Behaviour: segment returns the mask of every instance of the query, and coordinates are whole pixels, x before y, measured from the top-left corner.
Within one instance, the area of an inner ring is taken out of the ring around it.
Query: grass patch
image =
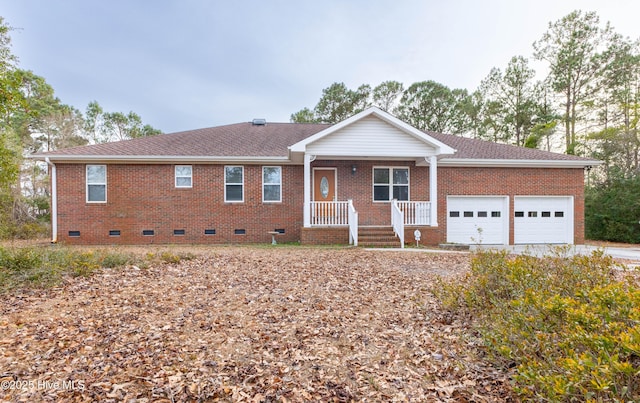
[[[180,251],[176,252],[170,251],[160,251],[156,252],[148,252],[146,255],[146,260],[150,262],[154,262],[176,264],[182,261],[187,261],[195,259],[196,255],[190,252],[184,252]]]
[[[100,250],[96,251],[92,250],[88,251],[77,249],[58,247],[22,247],[10,248],[0,247],[0,292],[3,293],[18,289],[29,288],[39,288],[59,285],[65,276],[88,276],[100,268],[113,268],[132,264],[135,260],[133,255],[115,251]]]
[[[482,336],[490,358],[496,363],[506,368],[514,367],[514,389],[524,401],[640,401],[640,289],[633,282],[616,279],[614,261],[600,251],[588,256],[568,257],[564,249],[557,249],[552,256],[541,258],[525,255],[513,257],[503,252],[478,252],[473,256],[470,274],[458,283],[453,284],[445,280],[440,281],[434,291],[444,307],[456,315],[462,315],[472,322]]]

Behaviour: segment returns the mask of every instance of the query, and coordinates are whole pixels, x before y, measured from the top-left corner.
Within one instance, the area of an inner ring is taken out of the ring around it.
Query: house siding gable
[[[308,145],[306,151],[311,154],[321,155],[357,157],[361,156],[368,157],[372,156],[381,157],[409,157],[428,156],[436,153],[436,149],[423,141],[389,124],[374,116],[367,116],[335,132]]]

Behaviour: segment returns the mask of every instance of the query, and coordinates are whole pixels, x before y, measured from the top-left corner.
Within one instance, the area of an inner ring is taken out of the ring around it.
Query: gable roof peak
[[[290,146],[289,150],[294,153],[304,153],[308,145],[370,116],[373,116],[405,133],[414,137],[434,147],[439,155],[443,154],[448,155],[454,154],[456,150],[426,133],[410,125],[387,112],[375,106],[372,106],[364,110],[315,134]]]

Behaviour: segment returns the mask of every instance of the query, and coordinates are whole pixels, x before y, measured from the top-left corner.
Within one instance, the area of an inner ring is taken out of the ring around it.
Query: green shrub
[[[180,256],[179,256],[167,251],[161,253],[160,258],[163,262],[168,263],[179,263],[181,259],[180,260]]]
[[[48,286],[60,283],[65,275],[76,276],[88,276],[100,268],[111,268],[123,266],[134,260],[131,256],[117,252],[103,251],[84,251],[77,249],[54,246],[50,247],[0,248],[0,292],[19,288]]]
[[[88,276],[100,268],[99,260],[94,252],[81,252],[83,253],[74,254],[73,258],[70,261],[70,274],[77,276]]]
[[[163,251],[160,255],[160,260],[165,263],[178,263],[184,260],[191,260],[195,258],[194,254],[187,252],[181,252],[175,253],[167,251]]]
[[[640,225],[637,220],[640,215],[640,203],[637,196],[640,191],[640,176],[636,175],[630,178],[616,177],[602,184],[587,188],[585,192],[585,235],[590,239],[604,240],[617,242],[640,243]]]
[[[472,261],[471,273],[458,284],[440,282],[434,291],[445,308],[473,319],[475,325],[482,335],[491,358],[500,365],[517,367],[514,389],[522,399],[544,401],[640,401],[640,297],[640,290],[629,283],[616,280],[613,275],[614,262],[600,251],[588,256],[566,257],[566,250],[557,249],[553,256],[541,258],[526,255],[513,257],[501,252],[481,252],[475,255]]]
[[[0,267],[10,272],[19,273],[26,272],[34,268],[41,266],[43,257],[41,252],[37,248],[28,247],[24,248],[19,248],[12,251],[4,248],[0,248]]]
[[[134,260],[132,256],[127,254],[115,252],[107,252],[102,255],[101,260],[101,267],[110,268],[121,267],[131,263]]]

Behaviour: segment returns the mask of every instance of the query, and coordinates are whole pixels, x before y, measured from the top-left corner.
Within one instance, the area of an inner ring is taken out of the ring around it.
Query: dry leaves
[[[462,323],[450,323],[441,315],[429,290],[435,275],[455,277],[468,269],[469,255],[371,251],[355,248],[302,248],[221,247],[210,249],[198,259],[143,269],[106,270],[89,278],[72,278],[63,287],[0,298],[0,381],[13,382],[13,387],[0,389],[0,396],[9,401],[103,401],[166,402],[214,400],[255,402],[350,401],[398,401],[489,402],[510,400],[510,390],[504,374],[491,368],[478,357],[474,339]]]

